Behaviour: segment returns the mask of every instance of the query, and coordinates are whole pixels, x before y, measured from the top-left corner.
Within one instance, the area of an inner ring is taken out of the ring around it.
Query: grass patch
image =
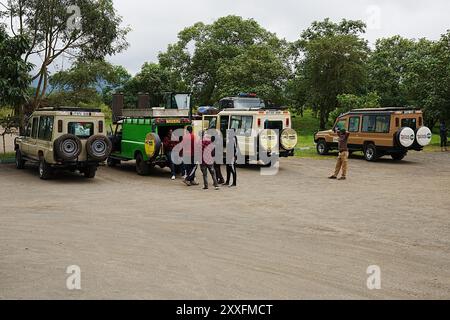
[[[10,160],[15,158],[15,153],[9,152],[5,154],[3,153],[4,152],[0,153],[0,160]]]
[[[12,108],[6,107],[0,107],[0,118],[6,118],[8,116],[13,114],[14,110]]]

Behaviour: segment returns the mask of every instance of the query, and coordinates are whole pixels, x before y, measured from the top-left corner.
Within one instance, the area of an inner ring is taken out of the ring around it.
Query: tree
[[[139,73],[138,73],[124,85],[124,91],[127,93],[126,98],[126,104],[136,105],[137,101],[137,95],[140,93],[148,93],[150,96],[150,104],[153,106],[159,106],[162,101],[164,92],[179,91],[187,91],[188,89],[181,80],[179,76],[155,63],[146,63],[142,67]]]
[[[366,64],[369,50],[366,41],[360,38],[360,34],[365,32],[365,24],[360,21],[352,21],[344,20],[337,24],[327,19],[321,22],[314,22],[311,27],[303,32],[300,39],[293,44],[297,58],[295,77],[293,83],[297,84],[297,92],[289,94],[301,103],[311,106],[317,112],[320,122],[320,128],[324,129],[328,120],[330,113],[338,107],[338,95],[346,93],[360,93],[364,92],[367,77],[366,70]],[[290,87],[295,89],[295,85]]]
[[[48,96],[52,103],[60,105],[65,104],[77,105],[80,103],[104,103],[110,106],[112,99],[112,91],[121,90],[130,79],[131,76],[126,69],[121,66],[117,66],[103,60],[97,60],[89,61],[79,60],[73,64],[71,68],[67,70],[58,72],[51,76],[49,80],[51,85],[56,92]]]
[[[24,61],[21,57],[26,51],[28,47],[28,43],[26,38],[22,36],[18,36],[10,37],[6,32],[3,26],[0,24],[0,106],[8,105],[18,109],[21,104],[25,102],[30,79],[29,77],[29,73],[31,69],[31,64]],[[6,123],[10,123],[9,119],[0,119],[6,121]]]
[[[351,111],[353,109],[363,109],[376,108],[380,107],[380,103],[381,97],[375,92],[371,92],[364,95],[344,94],[338,95],[337,99],[338,101],[338,108],[334,111],[331,114],[332,119],[336,119],[340,114]]]
[[[287,75],[286,52],[286,42],[277,38],[275,34],[269,32],[263,28],[255,21],[251,19],[246,20],[237,16],[227,16],[220,18],[211,24],[197,23],[181,31],[178,36],[178,42],[169,46],[166,52],[159,54],[159,62],[163,68],[180,75],[182,80],[194,93],[194,100],[200,105],[211,105],[225,95],[234,95],[243,91],[257,92],[261,97],[277,103],[282,103],[280,93]]]
[[[34,108],[38,107],[47,91],[49,76],[48,70],[58,57],[64,54],[74,58],[96,59],[119,52],[128,46],[125,37],[129,29],[121,27],[121,18],[115,11],[112,0],[9,0],[7,5],[0,15],[9,21],[11,32],[15,35],[29,39],[29,46],[24,55],[24,59],[27,63],[32,56],[39,56],[42,63],[38,66],[36,73],[32,76],[32,80],[37,80],[37,88],[31,102]]]
[[[368,65],[369,75],[369,90],[376,92],[380,95],[381,99],[380,103],[384,107],[402,107],[408,105],[408,89],[405,84],[405,80],[408,72],[408,67],[415,48],[415,44],[413,40],[406,39],[399,36],[395,36],[390,38],[382,39],[377,40],[374,52],[370,56]]]

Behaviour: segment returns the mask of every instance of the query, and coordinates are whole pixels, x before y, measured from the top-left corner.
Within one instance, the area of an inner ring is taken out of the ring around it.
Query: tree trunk
[[[328,120],[328,116],[325,110],[321,109],[319,115],[320,126],[320,130],[324,130],[326,129],[326,125]]]

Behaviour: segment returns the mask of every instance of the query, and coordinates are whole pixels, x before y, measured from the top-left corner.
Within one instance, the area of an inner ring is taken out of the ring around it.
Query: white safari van
[[[233,129],[235,133],[241,154],[243,154],[247,160],[259,161],[261,147],[264,152],[272,153],[276,152],[280,157],[288,157],[294,155],[294,150],[297,144],[297,133],[292,128],[291,114],[288,110],[277,108],[267,108],[262,100],[252,95],[241,95],[234,97],[225,98],[220,101],[221,111],[214,115],[204,115],[202,118],[202,130],[213,129],[219,130],[225,138],[228,130]]]

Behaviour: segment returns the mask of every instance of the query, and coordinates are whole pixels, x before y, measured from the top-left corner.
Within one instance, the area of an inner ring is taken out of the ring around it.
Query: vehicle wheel
[[[18,169],[24,169],[25,163],[25,161],[23,159],[22,154],[20,150],[16,150],[15,161],[17,170]]]
[[[378,157],[377,151],[375,145],[371,144],[368,144],[365,148],[364,152],[364,156],[367,161],[375,161],[379,158]]]
[[[318,154],[321,155],[327,155],[329,151],[329,148],[325,140],[320,140],[317,142],[316,149]]]
[[[98,161],[103,161],[107,159],[111,152],[112,148],[112,144],[110,140],[105,136],[99,135],[94,135],[96,136],[92,136],[87,140],[86,145],[86,150],[90,158],[91,158]]]
[[[44,158],[41,158],[39,164],[39,178],[43,180],[46,180],[50,178],[52,173],[52,169],[51,168],[46,162]]]
[[[138,153],[136,156],[136,170],[138,174],[144,176],[144,175],[148,175],[150,171],[150,166],[145,162],[141,153]]]
[[[109,157],[107,160],[107,165],[110,167],[115,167],[116,165],[120,165],[121,161],[120,163],[120,160],[119,160],[112,158]]]
[[[96,174],[97,168],[96,166],[91,166],[87,167],[84,171],[84,176],[89,179],[90,179],[94,178]]]
[[[81,141],[77,136],[70,134],[66,134],[55,140],[54,144],[54,148],[57,158],[66,161],[71,161],[77,159],[80,154],[82,150],[82,145]]]
[[[406,153],[393,153],[395,154],[391,154],[392,159],[396,161],[400,161],[403,160],[406,155]]]

